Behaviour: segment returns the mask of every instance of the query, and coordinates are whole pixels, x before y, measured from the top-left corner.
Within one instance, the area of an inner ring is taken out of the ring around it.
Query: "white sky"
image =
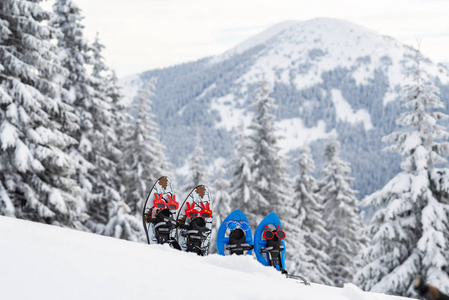
[[[269,0],[74,0],[83,11],[86,36],[91,42],[98,31],[101,41],[106,47],[104,55],[109,66],[116,70],[119,77],[155,68],[165,67],[222,53],[248,38],[277,23],[289,20],[297,20],[302,21],[318,17],[324,17],[344,19],[381,33],[395,38],[408,45],[416,45],[416,39],[421,40],[421,51],[436,62],[449,62],[449,0]]]

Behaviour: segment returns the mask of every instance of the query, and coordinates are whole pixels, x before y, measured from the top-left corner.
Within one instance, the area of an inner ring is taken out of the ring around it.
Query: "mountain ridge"
[[[174,166],[180,170],[186,164],[184,159],[192,152],[197,134],[201,137],[205,151],[209,156],[209,166],[218,158],[230,159],[233,155],[234,133],[241,119],[248,125],[252,113],[248,108],[253,98],[254,91],[263,76],[270,82],[278,109],[274,112],[280,132],[285,138],[280,145],[292,161],[306,142],[311,144],[317,166],[316,177],[324,163],[322,152],[323,139],[333,130],[337,131],[342,145],[342,158],[351,163],[355,179],[354,188],[360,191],[359,198],[380,188],[399,171],[400,158],[394,154],[383,153],[382,137],[399,128],[394,124],[402,109],[399,100],[401,86],[410,82],[405,76],[407,69],[413,64],[414,50],[389,37],[383,36],[347,21],[324,18],[319,18],[306,21],[289,21],[279,24],[243,42],[221,55],[163,69],[146,71],[138,76],[141,82],[157,77],[154,104],[154,109],[161,127],[161,140],[168,147],[167,152]],[[449,93],[449,73],[446,68],[425,58],[423,66],[429,75],[428,80],[434,81],[441,91],[441,97],[447,108]],[[294,163],[290,173],[295,176]]]

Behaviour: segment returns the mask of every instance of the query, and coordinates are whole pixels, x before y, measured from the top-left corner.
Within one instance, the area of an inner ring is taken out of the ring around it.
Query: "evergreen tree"
[[[117,168],[123,157],[123,153],[119,137],[124,131],[126,117],[123,112],[123,108],[119,103],[121,96],[117,81],[113,72],[106,65],[101,53],[105,46],[101,44],[97,33],[95,41],[90,47],[90,51],[89,62],[92,67],[91,84],[94,90],[93,95],[94,102],[98,100],[103,101],[102,106],[107,109],[105,112],[99,112],[102,118],[102,123],[98,124],[102,132],[103,140],[96,140],[97,151],[104,160],[100,163],[105,174],[98,174],[103,177],[103,181],[108,183],[113,189],[119,191],[122,183]]]
[[[226,171],[221,162],[215,168],[216,179],[213,185],[214,189],[213,208],[212,206],[213,214],[213,229],[211,241],[210,240],[211,253],[217,253],[216,244],[216,236],[219,228],[224,219],[228,216],[231,211],[230,203],[231,201],[231,197],[228,192],[227,192],[230,186],[230,182],[225,179],[225,175]]]
[[[231,183],[231,188],[230,193],[232,201],[232,206],[234,209],[238,209],[245,212],[247,211],[247,206],[251,200],[252,196],[251,196],[253,188],[253,177],[251,172],[251,168],[253,161],[251,154],[250,142],[249,138],[245,134],[244,126],[242,122],[238,129],[236,145],[235,143],[236,156],[231,163],[231,170],[233,171],[233,175]]]
[[[105,127],[104,139],[98,145],[100,155],[104,158],[103,169],[106,173],[101,175],[104,182],[107,182],[114,192],[119,192],[119,197],[112,198],[109,203],[103,200],[107,205],[109,215],[105,230],[103,234],[127,240],[144,242],[145,238],[145,234],[140,222],[141,214],[141,205],[137,204],[144,197],[142,192],[139,199],[126,199],[127,193],[130,189],[134,192],[132,182],[123,181],[122,165],[126,158],[125,152],[129,151],[129,145],[125,146],[119,137],[123,136],[126,131],[125,115],[123,109],[119,103],[121,96],[117,83],[115,73],[110,71],[105,63],[101,53],[104,47],[101,43],[97,34],[95,41],[90,47],[91,54],[90,59],[90,63],[93,67],[92,74],[92,82],[95,90],[94,97],[102,100],[109,105],[110,114],[108,116],[107,123],[109,126]]]
[[[296,211],[292,222],[296,228],[288,235],[293,236],[291,247],[287,247],[287,260],[289,260],[290,269],[293,274],[302,274],[306,276],[313,282],[329,285],[333,285],[332,281],[329,277],[331,271],[329,267],[329,257],[325,251],[329,245],[326,239],[329,234],[325,227],[326,223],[323,218],[322,212],[323,212],[322,200],[318,192],[318,185],[316,179],[310,174],[315,170],[315,165],[310,149],[307,145],[303,150],[297,161],[299,166],[299,174],[296,178],[294,188],[295,188],[294,207]]]
[[[365,245],[367,241],[362,233],[363,225],[360,217],[358,214],[358,201],[355,195],[355,191],[351,189],[350,184],[354,179],[347,176],[351,173],[350,164],[339,159],[339,151],[340,145],[335,134],[331,134],[325,146],[325,154],[327,161],[322,172],[322,176],[319,186],[320,192],[323,202],[323,218],[326,222],[326,229],[329,233],[327,239],[329,245],[325,252],[329,255],[329,266],[331,270],[329,277],[336,285],[342,287],[344,283],[351,281],[358,267],[356,257],[358,253]]]
[[[110,153],[117,164],[115,177],[118,182],[116,182],[121,198],[127,201],[128,187],[125,175],[125,171],[127,167],[126,151],[129,149],[129,145],[126,141],[129,135],[130,125],[133,121],[133,116],[126,112],[126,108],[120,103],[123,98],[115,71],[106,67],[105,82],[107,96],[111,99],[116,116],[115,120],[116,124],[114,125],[117,138],[116,142],[112,148],[115,151],[110,151]],[[137,213],[136,209],[132,209],[133,214]],[[96,74],[95,67],[94,68],[93,74]],[[101,67],[97,67],[97,70],[102,69]],[[94,41],[94,48],[96,43]],[[139,212],[139,218],[140,216],[140,210]]]
[[[68,150],[71,155],[79,164],[76,175],[76,179],[83,188],[83,200],[86,204],[90,218],[85,224],[87,229],[96,233],[103,233],[104,227],[107,223],[109,218],[109,201],[121,202],[119,188],[115,181],[116,163],[110,154],[116,150],[114,145],[117,140],[115,129],[117,121],[115,105],[105,90],[105,82],[101,75],[103,63],[99,57],[94,55],[101,53],[101,47],[97,47],[92,56],[91,48],[83,36],[83,29],[81,11],[71,0],[57,0],[54,5],[54,16],[50,23],[61,31],[62,35],[57,42],[60,50],[59,56],[63,66],[69,70],[69,75],[64,82],[64,87],[69,91],[68,96],[63,98],[65,102],[73,105],[80,121],[80,128],[72,136],[79,142]],[[94,74],[90,75],[85,69],[89,65],[93,68]]]
[[[89,64],[92,65],[92,77],[98,80],[97,85],[103,90],[107,90],[108,85],[105,81],[105,73],[111,70],[106,66],[102,53],[105,47],[100,41],[98,31],[94,41],[90,46],[89,51],[90,49],[91,54],[88,58],[89,60]],[[100,84],[98,81],[102,81]]]
[[[402,172],[389,181],[382,189],[363,199],[363,205],[373,205],[379,208],[372,218],[368,229],[373,238],[373,244],[362,253],[369,263],[355,276],[355,282],[361,287],[366,290],[406,296],[414,295],[412,285],[413,278],[418,275],[444,291],[448,291],[449,283],[448,271],[449,267],[449,230],[447,221],[449,216],[447,187],[446,170],[438,169],[434,166],[447,160],[443,157],[449,153],[449,144],[440,140],[448,140],[449,134],[437,122],[445,119],[449,116],[435,110],[445,108],[438,95],[438,89],[433,85],[425,82],[426,75],[420,68],[421,55],[417,50],[416,57],[416,66],[411,71],[412,83],[404,86],[402,93],[403,108],[409,109],[400,115],[397,123],[405,127],[404,131],[397,131],[387,136],[382,140],[393,143],[385,149],[399,153],[403,158],[401,165]]]
[[[105,77],[106,77],[106,84],[107,86],[106,91],[107,95],[116,106],[118,110],[122,112],[123,115],[120,117],[124,118],[125,122],[121,122],[121,125],[119,129],[119,136],[121,136],[122,132],[120,130],[121,130],[126,127],[122,124],[129,120],[128,116],[125,112],[124,114],[125,108],[121,103],[120,103],[123,97],[119,85],[115,70],[109,69],[108,70],[108,71]]]
[[[275,116],[271,113],[276,107],[274,103],[274,99],[269,96],[272,92],[267,81],[263,78],[256,93],[255,99],[252,107],[256,111],[249,128],[253,130],[251,137],[253,154],[253,162],[251,169],[254,185],[251,195],[251,199],[245,207],[248,214],[249,221],[255,226],[269,213],[273,211],[277,213],[281,219],[286,219],[294,213],[292,209],[292,193],[289,188],[291,185],[289,180],[286,175],[286,159],[279,153],[280,149],[278,145],[279,138],[274,124]]]
[[[74,196],[78,189],[77,184],[70,177],[75,171],[75,162],[63,152],[64,148],[76,142],[65,133],[77,128],[71,107],[61,102],[60,95],[64,93],[57,78],[67,73],[59,64],[52,39],[57,34],[56,30],[46,24],[50,15],[40,7],[39,1],[11,0],[0,1],[0,175],[0,214],[46,223],[76,228],[80,228],[83,217],[83,206],[78,203]]]
[[[159,130],[157,125],[154,121],[155,117],[152,112],[151,103],[151,98],[153,95],[154,83],[151,82],[138,91],[137,95],[134,100],[131,109],[135,113],[135,118],[128,124],[128,131],[123,139],[124,159],[123,176],[126,189],[126,201],[130,207],[132,214],[140,217],[141,212],[142,202],[154,182],[160,177],[166,175],[169,167],[164,151],[165,149],[157,137]]]
[[[115,201],[109,203],[110,207],[109,212],[109,220],[105,228],[104,233],[105,235],[136,242],[145,242],[145,233],[143,232],[142,225],[141,221],[133,215],[131,209],[126,204],[124,200],[119,202]]]
[[[186,193],[186,194],[190,193],[193,188],[198,185],[202,184],[206,184],[209,178],[209,173],[205,164],[206,159],[203,149],[200,144],[200,138],[201,137],[197,136],[196,145],[193,152],[190,156],[188,160],[189,171],[188,175],[186,179],[186,183],[182,191]]]

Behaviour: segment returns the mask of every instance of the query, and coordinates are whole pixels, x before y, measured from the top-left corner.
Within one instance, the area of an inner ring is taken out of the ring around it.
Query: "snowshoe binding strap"
[[[267,260],[269,264],[269,265],[274,267],[279,266],[280,271],[281,270],[285,267],[282,265],[282,251],[284,250],[284,246],[282,244],[281,240],[277,236],[273,236],[272,239],[267,240],[266,248],[261,249],[259,253],[266,253],[267,255]]]
[[[201,245],[203,245],[203,243],[210,234],[211,230],[206,227],[206,223],[204,219],[200,217],[194,219],[188,224],[188,228],[181,234],[186,237],[187,252],[193,252],[199,255],[203,256],[207,253],[207,249]]]
[[[235,228],[237,229],[232,230],[230,234],[229,235],[229,243],[225,248],[225,249],[230,251],[231,254],[242,255],[244,254],[244,251],[248,251],[253,249],[255,247],[246,243],[245,244],[246,239],[246,235],[245,231],[240,228]]]
[[[206,223],[204,219],[200,217],[199,217],[192,220],[189,225],[191,230],[197,230],[201,232],[208,232],[212,231],[210,229],[206,227]]]
[[[172,230],[176,228],[176,223],[173,219],[172,215],[169,210],[170,209],[163,209],[157,213],[155,218],[152,219],[152,222],[154,225],[155,236],[159,245],[160,244],[168,243],[172,240],[173,240],[170,235],[172,231]]]

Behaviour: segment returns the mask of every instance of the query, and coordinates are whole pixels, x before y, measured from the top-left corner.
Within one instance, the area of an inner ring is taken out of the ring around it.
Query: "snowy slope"
[[[262,266],[251,257],[223,257],[216,255],[204,257],[177,251],[164,246],[139,244],[77,231],[0,216],[0,299],[43,299],[47,300],[92,299],[177,299],[218,299],[254,299],[261,300],[265,299],[350,300],[398,300],[403,298],[363,292],[352,284],[347,284],[343,289],[314,284],[307,286],[286,279],[274,269]]]
[[[297,88],[301,89],[321,83],[323,79],[321,75],[325,72],[338,68],[345,68],[351,71],[351,76],[355,81],[357,85],[368,85],[370,80],[374,80],[375,70],[384,69],[388,77],[389,88],[384,98],[384,103],[394,100],[395,87],[404,83],[404,75],[411,58],[414,54],[412,49],[389,37],[384,36],[358,25],[342,20],[322,18],[302,22],[289,22],[278,25],[286,25],[279,34],[275,35],[265,43],[266,47],[264,54],[257,60],[246,74],[239,79],[247,84],[256,81],[258,76],[263,73],[274,82],[282,82],[290,85],[292,80],[291,71],[295,71],[293,82]],[[438,76],[443,84],[449,84],[449,74],[442,71],[439,66],[429,61],[423,66],[432,77]],[[238,52],[239,45],[235,49],[228,52]]]
[[[275,37],[281,33],[286,29],[298,23],[297,21],[286,21],[275,25],[271,27],[259,34],[244,41],[231,49],[227,51],[223,54],[216,57],[212,59],[212,62],[217,63],[233,57],[235,55],[240,54],[257,46],[263,44],[267,43],[271,38]]]

